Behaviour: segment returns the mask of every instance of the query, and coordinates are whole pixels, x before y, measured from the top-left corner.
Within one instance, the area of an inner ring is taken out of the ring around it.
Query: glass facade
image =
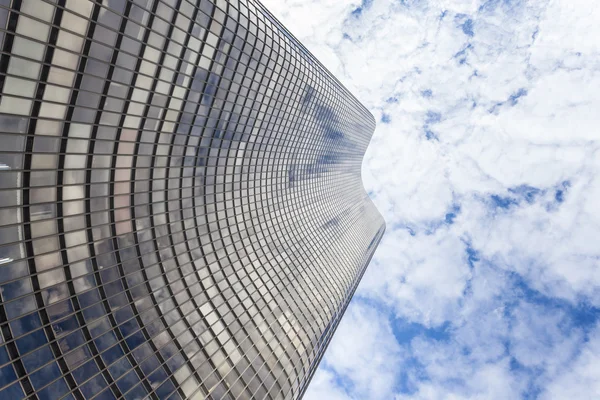
[[[386,226],[365,192],[361,178],[361,162],[376,123],[369,112],[255,0],[0,0],[0,399],[296,399],[302,396]]]

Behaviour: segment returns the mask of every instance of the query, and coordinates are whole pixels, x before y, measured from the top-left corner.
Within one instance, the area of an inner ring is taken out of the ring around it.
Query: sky
[[[600,36],[600,3],[588,0],[262,0],[267,7],[373,114],[379,123],[363,163],[363,178],[366,188],[387,222],[387,231],[331,343],[304,399],[310,400],[387,399],[600,399]]]

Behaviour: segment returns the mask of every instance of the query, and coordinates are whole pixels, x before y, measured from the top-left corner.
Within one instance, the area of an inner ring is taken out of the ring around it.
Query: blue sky
[[[379,124],[365,158],[363,173],[364,184],[387,221],[387,232],[331,344],[306,396],[308,400],[387,399],[600,399],[600,125],[600,7],[594,1],[538,0],[263,0],[264,4],[371,110]]]

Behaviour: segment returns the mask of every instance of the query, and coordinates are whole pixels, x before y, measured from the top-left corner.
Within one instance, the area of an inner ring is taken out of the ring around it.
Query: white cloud
[[[413,238],[406,229],[395,229],[391,228],[381,242],[377,257],[363,278],[359,293],[393,307],[397,315],[412,321],[429,326],[439,325],[456,316],[459,310],[459,303],[471,274],[468,265],[465,261],[465,244],[456,236],[450,234],[445,226],[429,235],[419,231]]]
[[[562,312],[554,310],[548,310],[544,307],[523,303],[512,312],[511,317],[513,321],[511,328],[510,343],[510,352],[517,361],[526,368],[542,368],[547,375],[551,376],[562,369],[572,358],[576,353],[583,340],[582,332],[572,328],[570,323],[564,320],[569,317]],[[568,333],[563,330],[568,327]]]
[[[336,382],[336,377],[335,373],[320,367],[313,377],[308,390],[304,398],[308,400],[319,400],[323,399],[334,400],[349,400],[349,394],[341,387]]]
[[[590,339],[584,346],[579,356],[571,365],[567,365],[563,374],[559,374],[546,388],[539,398],[545,400],[574,399],[595,399],[600,398],[600,326],[595,329]]]
[[[395,400],[407,400],[411,399],[420,400],[462,400],[466,399],[497,400],[514,399],[519,398],[523,388],[523,383],[510,374],[507,358],[498,362],[487,364],[475,369],[467,361],[463,364],[458,364],[454,359],[450,365],[444,364],[435,366],[455,373],[446,375],[448,381],[441,381],[436,380],[426,381],[420,385],[417,391],[408,395],[398,394]],[[462,370],[456,368],[463,368]]]
[[[586,175],[591,172],[587,172],[573,177],[568,188],[541,187],[547,191],[537,195],[531,205],[521,199],[522,206],[506,210],[497,210],[490,218],[490,205],[473,198],[463,206],[465,215],[463,219],[464,227],[473,239],[473,246],[480,251],[482,255],[504,269],[517,272],[527,278],[533,287],[551,296],[556,296],[576,302],[582,298],[600,306],[599,290],[600,284],[599,253],[594,239],[600,230],[600,223],[592,205],[600,194],[599,188],[600,180]],[[564,190],[565,203],[558,205],[554,204],[557,190]],[[511,196],[507,191],[501,194]]]
[[[347,390],[351,393],[352,398],[361,399],[379,399],[390,398],[400,366],[401,358],[401,350],[394,337],[388,320],[379,310],[370,306],[355,302],[348,310],[335,335],[328,349],[324,362],[324,371],[315,377],[306,397],[310,400],[324,399],[324,393],[328,393],[331,398],[343,398],[344,392],[331,373],[332,369],[340,380],[350,380],[352,384]]]
[[[481,296],[467,297],[463,315],[457,317],[453,324],[452,333],[447,340],[432,340],[426,337],[414,338],[410,345],[412,355],[421,367],[410,373],[410,380],[413,387],[412,393],[399,395],[397,399],[515,399],[521,397],[533,387],[544,387],[564,374],[565,368],[575,357],[585,338],[581,330],[572,328],[572,323],[566,313],[518,300],[517,305],[510,305],[514,297],[510,294],[500,294],[491,287],[493,294],[482,302]],[[578,359],[574,365],[582,364]],[[583,363],[590,363],[588,357]]]

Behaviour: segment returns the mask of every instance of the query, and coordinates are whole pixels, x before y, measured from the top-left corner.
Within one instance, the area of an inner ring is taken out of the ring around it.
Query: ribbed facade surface
[[[303,394],[384,231],[384,222],[364,191],[361,178],[361,161],[376,124],[370,113],[255,0],[0,0],[0,399],[298,399]]]

